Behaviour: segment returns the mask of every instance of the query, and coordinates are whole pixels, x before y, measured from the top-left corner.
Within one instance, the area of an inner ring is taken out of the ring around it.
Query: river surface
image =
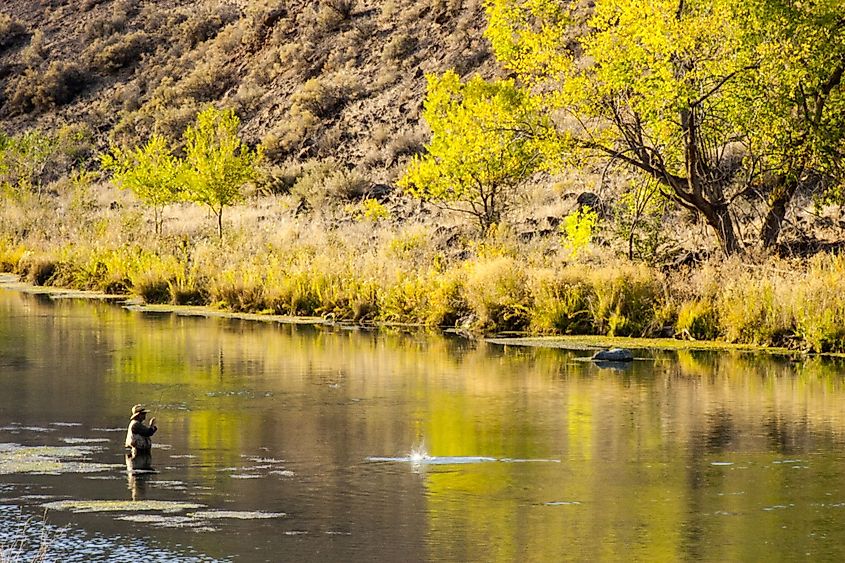
[[[625,370],[607,369],[579,359],[590,352],[506,347],[435,335],[286,325],[132,312],[111,304],[0,291],[0,547],[30,557],[43,541],[50,561],[284,561],[845,560],[845,367],[840,360],[796,359],[741,353],[635,351],[638,359]],[[122,444],[131,406],[146,403],[159,426],[152,455],[153,472],[127,472]]]

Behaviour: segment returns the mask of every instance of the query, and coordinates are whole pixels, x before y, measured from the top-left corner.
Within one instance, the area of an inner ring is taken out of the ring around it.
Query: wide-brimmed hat
[[[144,406],[140,404],[135,404],[132,409],[132,415],[129,420],[133,420],[142,414],[145,414],[149,412]]]

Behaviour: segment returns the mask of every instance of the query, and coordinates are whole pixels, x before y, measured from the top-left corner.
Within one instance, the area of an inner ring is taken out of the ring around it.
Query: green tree
[[[166,139],[159,135],[153,135],[146,145],[133,149],[112,148],[110,152],[101,155],[100,160],[102,169],[113,173],[113,179],[119,187],[130,190],[144,203],[152,207],[154,215],[154,226],[156,235],[161,233],[164,207],[180,198],[181,190],[179,177],[183,164],[172,153]]]
[[[670,202],[662,194],[656,181],[645,176],[640,182],[632,182],[621,194],[614,206],[614,226],[617,235],[626,241],[628,260],[636,258],[654,263],[665,257],[665,251],[671,248],[671,241],[663,226]]]
[[[845,70],[845,14],[840,1],[788,2],[781,0],[746,0],[736,12],[745,32],[744,43],[756,49],[760,70],[742,78],[747,82],[743,90],[748,94],[736,107],[748,142],[748,165],[759,171],[753,185],[767,200],[769,207],[760,234],[762,244],[768,248],[777,242],[790,200],[801,187],[818,187],[817,196],[843,202],[842,183],[845,174],[842,167],[845,149],[845,96],[842,81]]]
[[[765,240],[776,240],[783,209],[810,166],[829,173],[840,151],[845,114],[839,107],[845,30],[839,2],[832,0],[800,4],[778,0],[597,0],[591,9],[581,8],[582,3],[551,0],[488,0],[489,36],[498,59],[527,85],[546,110],[561,116],[555,123],[565,150],[586,160],[597,156],[624,164],[658,182],[665,194],[680,205],[702,215],[715,232],[724,251],[729,254],[741,249],[732,212],[732,202],[756,189],[769,192],[769,219],[762,235]]]
[[[12,189],[20,195],[34,192],[40,197],[44,190],[45,181],[49,175],[48,171],[58,151],[58,143],[55,137],[33,129],[19,135],[11,137],[4,135],[0,135],[0,184]]]
[[[520,185],[538,170],[543,161],[540,141],[548,125],[533,109],[529,96],[510,80],[487,82],[477,76],[463,83],[455,72],[450,71],[441,76],[428,75],[428,91],[423,116],[431,129],[432,137],[425,155],[415,157],[399,184],[412,195],[433,202],[447,209],[468,214],[474,217],[483,233],[499,221],[511,205]]]
[[[195,123],[186,130],[184,137],[186,145],[186,165],[183,176],[188,196],[191,200],[209,207],[217,218],[218,235],[222,240],[223,234],[222,217],[224,208],[240,201],[243,197],[242,189],[245,184],[255,179],[257,172],[257,164],[261,157],[261,150],[251,150],[238,136],[239,119],[233,109],[221,110],[210,106],[198,114]]]

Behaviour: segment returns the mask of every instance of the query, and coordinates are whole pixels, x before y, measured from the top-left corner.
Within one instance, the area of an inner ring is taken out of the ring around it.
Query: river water
[[[607,369],[579,359],[589,352],[506,347],[435,335],[272,324],[133,312],[111,304],[0,291],[0,522],[0,549],[30,557],[43,540],[50,561],[120,561],[141,557],[153,561],[402,561],[719,560],[845,560],[845,367],[839,360],[797,359],[740,353],[635,351],[638,358],[627,370]],[[151,472],[128,474],[122,444],[131,406],[145,402],[158,422]]]

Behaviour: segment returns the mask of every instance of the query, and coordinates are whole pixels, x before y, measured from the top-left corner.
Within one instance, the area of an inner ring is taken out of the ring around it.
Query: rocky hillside
[[[454,68],[461,74],[493,74],[496,69],[483,34],[485,20],[480,0],[18,0],[0,5],[0,127],[9,134],[33,127],[54,129],[65,123],[85,122],[101,147],[111,142],[137,143],[155,130],[177,140],[198,109],[211,102],[237,108],[249,143],[263,143],[271,160],[336,157],[347,165],[364,166],[376,177],[391,178],[403,157],[418,150],[427,137],[419,118],[425,91],[425,74]]]

